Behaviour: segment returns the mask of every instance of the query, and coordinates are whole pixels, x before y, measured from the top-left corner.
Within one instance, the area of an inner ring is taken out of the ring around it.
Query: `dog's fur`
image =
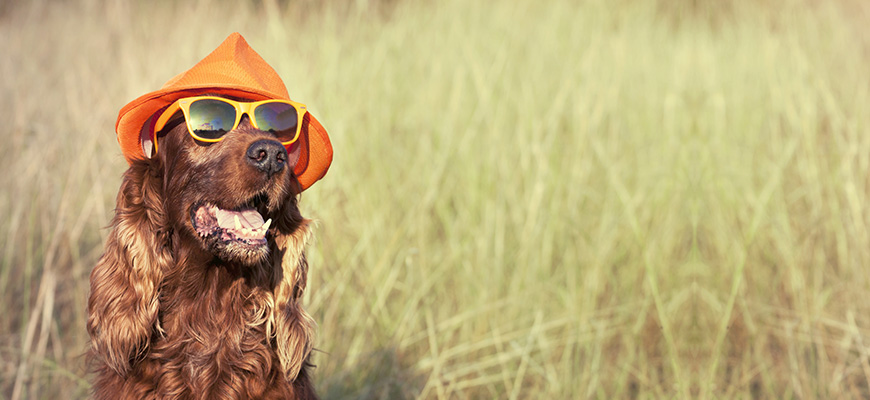
[[[311,224],[301,216],[296,204],[300,188],[292,168],[299,156],[299,144],[288,153],[287,165],[281,172],[270,176],[247,164],[244,152],[253,141],[275,138],[253,128],[246,119],[222,141],[207,145],[193,140],[182,122],[159,138],[159,152],[150,159],[134,161],[124,175],[117,199],[117,207],[103,255],[91,273],[87,328],[91,338],[89,357],[95,376],[93,388],[95,399],[229,399],[252,398],[275,399],[305,399],[316,398],[309,374],[314,322],[298,303],[306,284],[308,267],[302,250],[311,233]],[[195,210],[204,203],[230,210],[253,206],[265,219],[272,218],[266,245],[256,249],[242,248],[210,236],[204,237],[194,228]]]

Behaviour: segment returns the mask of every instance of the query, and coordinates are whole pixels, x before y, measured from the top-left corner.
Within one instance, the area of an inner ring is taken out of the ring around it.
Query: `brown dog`
[[[244,123],[220,142],[209,145],[197,144],[181,123],[161,138],[160,151],[154,159],[136,161],[125,174],[117,200],[117,207],[105,253],[91,274],[88,329],[92,339],[94,360],[98,363],[94,397],[110,399],[127,398],[314,398],[306,366],[311,346],[313,322],[297,302],[306,285],[306,264],[302,249],[310,234],[309,223],[300,216],[296,199],[299,186],[290,167],[298,157],[298,147],[289,154],[273,137]],[[253,220],[252,213],[272,220],[266,244],[248,243],[245,238],[234,236],[235,229],[225,227],[224,218],[239,215]],[[278,164],[278,172],[264,171],[263,164],[245,155],[253,147],[266,149],[266,162]]]
[[[96,375],[93,387],[96,399],[248,399],[308,399],[316,397],[309,375],[314,323],[298,302],[306,287],[307,267],[303,249],[311,234],[310,222],[300,215],[296,196],[324,175],[331,161],[331,148],[324,129],[301,104],[290,102],[280,77],[235,33],[214,52],[189,71],[170,81],[164,88],[133,101],[121,111],[117,130],[121,147],[130,164],[120,188],[114,217],[103,255],[91,273],[88,328],[91,339],[90,359]],[[201,132],[188,123],[188,108],[174,113],[171,107],[202,93],[232,99],[227,129],[212,128],[212,119],[203,120]],[[272,99],[291,104],[276,105],[294,113],[261,116],[248,102]],[[292,130],[259,130],[268,122],[281,123],[289,118]],[[207,131],[221,138],[209,142],[196,134]],[[297,134],[287,140],[284,131]],[[233,124],[232,104],[237,107]]]

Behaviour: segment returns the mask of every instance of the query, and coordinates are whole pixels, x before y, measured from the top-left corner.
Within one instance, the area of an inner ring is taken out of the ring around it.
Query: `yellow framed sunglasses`
[[[238,127],[243,115],[247,114],[254,128],[271,133],[286,147],[298,140],[301,129],[301,122],[307,110],[306,105],[288,100],[273,99],[251,102],[241,102],[221,97],[211,96],[197,96],[178,99],[167,108],[156,121],[154,129],[155,135],[153,141],[157,152],[156,133],[161,131],[180,108],[183,113],[188,131],[193,138],[203,142],[212,143],[221,141],[227,133]]]

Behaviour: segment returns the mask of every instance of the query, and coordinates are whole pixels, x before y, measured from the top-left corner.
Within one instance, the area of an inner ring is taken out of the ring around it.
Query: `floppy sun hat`
[[[135,160],[150,157],[155,135],[154,128],[160,114],[178,99],[206,94],[231,96],[252,101],[272,99],[290,100],[286,87],[274,69],[253,50],[239,33],[232,33],[220,46],[190,69],[169,80],[161,89],[144,95],[130,102],[120,110],[116,126],[117,137],[123,154],[130,164]],[[332,149],[326,130],[310,113],[306,112],[302,121],[298,141],[301,148],[300,158],[293,171],[305,190],[325,175],[331,163]]]

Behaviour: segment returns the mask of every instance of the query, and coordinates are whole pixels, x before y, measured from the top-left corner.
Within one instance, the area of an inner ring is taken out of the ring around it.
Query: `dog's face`
[[[172,228],[201,244],[201,250],[228,262],[252,265],[262,262],[268,257],[276,227],[284,214],[283,208],[301,190],[292,172],[300,153],[299,141],[289,151],[269,133],[255,129],[245,115],[239,126],[225,135],[222,141],[214,143],[199,142],[191,136],[183,121],[158,139],[159,149],[157,156],[163,166],[165,202],[168,219],[180,225]]]

